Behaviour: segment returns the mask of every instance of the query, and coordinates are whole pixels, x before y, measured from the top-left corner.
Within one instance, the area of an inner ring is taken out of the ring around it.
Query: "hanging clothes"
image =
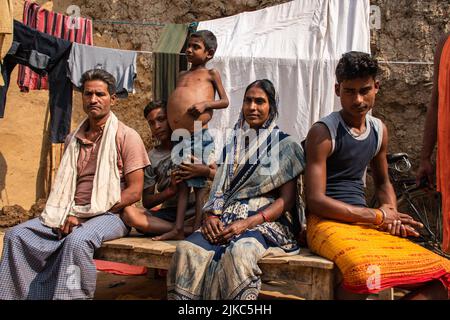
[[[40,75],[48,75],[49,83],[49,106],[51,118],[50,119],[50,138],[53,143],[62,143],[70,130],[70,125],[72,109],[72,85],[67,75],[67,62],[72,44],[71,42],[51,36],[33,29],[25,25],[18,21],[14,20],[14,27],[13,42],[11,48],[5,58],[2,70],[2,74],[5,80],[5,86],[0,88],[0,118],[3,117],[5,108],[7,91],[9,86],[11,73],[17,64],[25,65],[30,67],[34,71]]]
[[[185,44],[189,25],[181,24],[167,24],[164,28],[153,55],[154,59],[153,86],[153,94],[154,100],[158,100],[167,101],[170,94],[175,88],[178,75],[182,67],[179,63],[182,63],[181,59],[186,58],[179,55],[179,54]]]
[[[208,126],[218,132],[224,132],[234,124],[241,108],[245,89],[254,80],[267,78],[273,82],[279,95],[279,114],[278,123],[281,129],[301,141],[305,138],[310,126],[320,118],[340,108],[340,102],[334,95],[335,69],[338,61],[343,53],[354,50],[370,53],[370,0],[295,0],[275,6],[223,18],[200,22],[197,30],[211,30],[217,37],[218,47],[213,59],[208,62],[207,67],[217,69],[221,75],[223,85],[231,102],[228,108],[216,110]],[[221,150],[221,146],[216,145],[217,150]]]
[[[37,2],[24,1],[23,23],[28,26],[39,31],[71,42],[75,42],[89,45],[93,44],[92,20],[87,18],[79,17],[72,17],[44,9]],[[48,89],[48,80],[47,76],[41,76],[34,72],[28,67],[20,65],[17,82],[19,87],[22,92],[27,92],[30,90],[41,90]]]
[[[134,51],[122,50],[91,46],[74,43],[72,47],[68,61],[69,75],[72,82],[77,88],[81,89],[81,75],[85,72],[91,69],[102,69],[112,74],[116,80],[116,94],[122,98],[127,97],[128,93],[134,93],[134,80],[137,75],[136,58],[138,54]]]
[[[0,70],[2,70],[2,63],[3,59],[7,53],[12,43],[13,33],[13,4],[12,0],[0,0]],[[0,71],[0,86],[4,86],[4,81]]]

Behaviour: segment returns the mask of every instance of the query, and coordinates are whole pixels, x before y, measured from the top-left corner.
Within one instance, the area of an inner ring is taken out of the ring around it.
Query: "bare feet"
[[[183,240],[184,238],[184,232],[183,230],[179,231],[175,229],[172,229],[172,230],[163,234],[159,236],[154,237],[151,239],[155,241],[174,240]]]

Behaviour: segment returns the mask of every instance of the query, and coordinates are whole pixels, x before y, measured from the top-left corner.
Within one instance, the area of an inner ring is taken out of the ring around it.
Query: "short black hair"
[[[157,100],[156,101],[152,101],[146,105],[143,111],[144,115],[144,118],[147,118],[148,114],[153,110],[160,108],[166,110],[166,105],[165,101]]]
[[[205,49],[208,50],[213,49],[215,54],[217,47],[217,39],[216,37],[211,31],[207,30],[201,30],[193,33],[188,37],[190,38],[194,37],[197,38],[201,38],[205,46]]]
[[[108,72],[102,69],[92,69],[87,71],[82,74],[80,82],[81,82],[81,89],[82,93],[84,90],[84,86],[87,81],[93,81],[98,80],[103,82],[107,85],[109,94],[112,95],[116,93],[116,80],[114,76]]]
[[[376,79],[379,70],[378,65],[378,61],[373,57],[369,54],[362,52],[352,51],[344,54],[339,61],[336,70],[336,77],[338,84],[345,80],[350,80],[358,78],[362,78],[370,76],[374,79]]]

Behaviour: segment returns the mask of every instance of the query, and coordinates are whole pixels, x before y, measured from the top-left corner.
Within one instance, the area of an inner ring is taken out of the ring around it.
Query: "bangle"
[[[207,219],[216,218],[218,219],[219,217],[216,215],[209,215],[208,214]]]
[[[377,208],[379,209],[372,209],[374,210],[376,214],[375,221],[374,225],[376,226],[380,226],[384,223],[385,217],[385,212],[381,209]]]
[[[378,208],[382,213],[383,214],[382,223],[380,224],[383,224],[385,220],[387,215],[386,216],[386,211],[384,209],[380,208]]]

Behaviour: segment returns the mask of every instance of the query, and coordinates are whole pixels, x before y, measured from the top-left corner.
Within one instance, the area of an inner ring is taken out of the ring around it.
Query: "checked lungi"
[[[125,236],[129,231],[118,214],[107,213],[91,218],[77,227],[67,236],[59,240],[57,235],[48,227],[43,225],[38,217],[9,229],[5,234],[3,252],[0,264],[0,300],[16,300],[29,299],[33,300],[92,299],[94,295],[96,284],[96,267],[93,259],[94,251],[100,247],[103,241],[111,240]]]

